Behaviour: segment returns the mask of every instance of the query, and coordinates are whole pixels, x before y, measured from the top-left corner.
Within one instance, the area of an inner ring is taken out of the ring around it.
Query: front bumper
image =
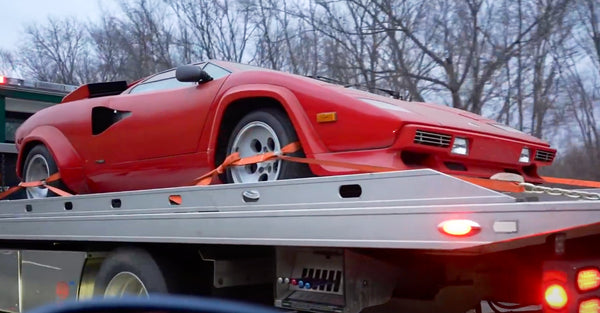
[[[484,134],[455,130],[449,130],[444,128],[411,124],[403,127],[393,145],[387,148],[344,152],[316,154],[315,159],[331,160],[393,168],[399,170],[421,168],[430,168],[449,174],[488,178],[497,173],[506,172],[518,174],[524,177],[525,181],[533,183],[542,183],[543,181],[537,172],[538,167],[550,165],[556,152],[548,146]],[[317,175],[323,176],[356,173],[358,172],[339,167],[311,165],[311,170]],[[469,143],[469,150],[467,155],[460,155],[451,153],[454,137],[466,138]],[[431,141],[416,140],[418,131],[449,136],[439,142]],[[525,163],[518,162],[523,146],[530,149],[530,161]]]

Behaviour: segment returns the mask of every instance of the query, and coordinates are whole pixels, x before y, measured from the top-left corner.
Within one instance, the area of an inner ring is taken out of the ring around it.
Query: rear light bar
[[[547,305],[551,308],[557,310],[563,309],[567,305],[568,301],[568,296],[566,291],[564,287],[559,284],[552,284],[546,288],[544,292],[544,299]]]
[[[573,261],[565,260],[546,261],[543,265],[542,288],[543,312],[562,313],[572,312],[583,313],[600,313],[600,270],[598,266],[600,263],[600,258],[590,259]]]
[[[596,289],[600,286],[600,271],[596,268],[590,268],[588,269],[584,269],[580,270],[577,274],[577,286],[580,291],[590,291]]]
[[[50,91],[65,92],[70,92],[76,89],[77,86],[62,84],[47,82],[38,81],[32,80],[26,80],[17,78],[13,78],[4,76],[0,76],[0,85],[10,86],[18,88],[29,88],[42,89]]]
[[[600,312],[600,299],[596,298],[592,298],[594,299],[585,300],[580,303],[578,309],[578,313],[596,313]]]

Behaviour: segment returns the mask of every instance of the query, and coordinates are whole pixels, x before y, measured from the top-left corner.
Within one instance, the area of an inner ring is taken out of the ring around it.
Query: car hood
[[[435,104],[420,102],[409,102],[385,97],[354,89],[345,88],[332,85],[337,91],[363,101],[366,109],[379,109],[384,110],[399,117],[406,124],[423,124],[472,132],[485,134],[523,141],[539,145],[544,145],[549,146],[547,142],[497,122],[473,113],[445,106]]]

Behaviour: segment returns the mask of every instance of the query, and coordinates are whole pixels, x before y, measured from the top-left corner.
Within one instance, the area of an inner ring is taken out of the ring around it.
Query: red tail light
[[[591,299],[583,301],[579,304],[579,306],[578,313],[599,313],[600,311],[600,299]]]
[[[438,230],[443,233],[448,235],[455,236],[469,236],[478,233],[481,229],[480,225],[473,221],[469,220],[448,220],[443,222],[438,225]]]
[[[568,301],[568,297],[566,291],[562,285],[556,284],[552,284],[545,289],[544,295],[544,299],[548,306],[553,309],[559,310],[565,307]]]
[[[586,269],[580,270],[577,274],[577,286],[580,291],[589,291],[600,287],[600,271],[594,267],[590,269]]]
[[[6,80],[4,76],[0,76],[0,84],[5,84],[6,82]]]

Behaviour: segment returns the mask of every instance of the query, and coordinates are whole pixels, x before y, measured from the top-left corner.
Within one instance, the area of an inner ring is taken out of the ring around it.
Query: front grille
[[[430,132],[423,131],[421,130],[417,130],[414,139],[414,143],[433,146],[442,147],[449,147],[451,140],[452,136],[448,135]]]
[[[554,157],[555,156],[553,152],[540,150],[538,150],[536,151],[535,160],[545,162],[552,162]]]

